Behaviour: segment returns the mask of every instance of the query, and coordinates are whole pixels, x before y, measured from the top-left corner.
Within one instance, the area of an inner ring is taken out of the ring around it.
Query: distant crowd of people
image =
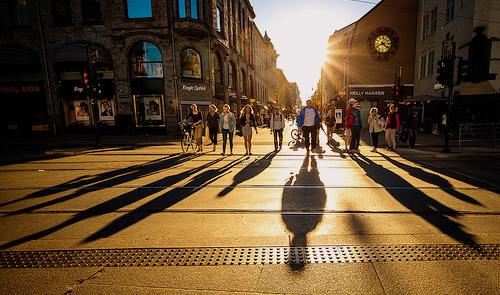
[[[234,136],[236,132],[244,138],[245,155],[252,155],[252,143],[253,133],[258,134],[258,127],[259,123],[251,105],[244,106],[238,118],[232,113],[229,105],[224,105],[220,113],[215,105],[210,105],[206,118],[203,117],[196,104],[192,104],[190,113],[185,120],[191,123],[194,138],[197,144],[199,152],[203,151],[203,131],[206,126],[214,152],[218,144],[218,135],[222,134],[222,155],[233,155],[234,143]],[[292,118],[296,120],[296,124],[304,139],[304,145],[307,152],[316,151],[319,147],[318,132],[325,124],[328,144],[332,145],[338,144],[333,137],[337,129],[337,119],[332,110],[328,110],[323,118],[320,113],[314,106],[311,100],[307,100],[305,106]],[[373,147],[372,152],[376,152],[379,147],[379,139],[383,132],[388,150],[394,151],[397,145],[396,136],[402,125],[397,106],[390,103],[386,117],[382,117],[376,107],[371,108],[366,122]],[[361,132],[364,123],[361,114],[361,103],[354,98],[350,98],[347,104],[343,124],[345,135],[345,144],[344,151],[350,153],[360,153],[360,147]],[[274,135],[274,145],[275,151],[281,150],[283,143],[283,134],[287,118],[276,106],[267,119],[270,133]],[[407,137],[410,149],[415,146],[418,130],[420,124],[417,111],[412,111],[409,118],[405,123],[405,132],[403,136]],[[229,153],[226,151],[229,143]]]

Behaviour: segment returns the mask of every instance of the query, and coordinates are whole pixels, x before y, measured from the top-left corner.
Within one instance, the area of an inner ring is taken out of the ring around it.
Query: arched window
[[[214,70],[215,82],[218,84],[223,84],[222,62],[222,61],[219,54],[215,53],[214,56]]]
[[[162,56],[160,51],[157,46],[152,43],[148,42],[139,42],[132,48],[131,53],[132,78],[163,78],[163,69]]]
[[[231,89],[236,89],[236,84],[237,86],[236,79],[236,70],[235,65],[231,62],[229,63],[228,72],[228,87]]]
[[[201,58],[199,53],[195,50],[191,48],[186,48],[188,49],[183,50],[181,54],[181,59],[182,77],[187,78],[192,78],[201,79],[202,77]]]

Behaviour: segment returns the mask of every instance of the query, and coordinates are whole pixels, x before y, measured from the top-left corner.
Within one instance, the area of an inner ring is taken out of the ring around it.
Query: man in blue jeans
[[[312,150],[316,149],[317,144],[317,140],[318,130],[320,127],[320,115],[318,111],[313,107],[312,100],[306,100],[306,106],[300,112],[297,118],[297,125],[301,130],[304,136],[306,151],[309,152],[311,146]]]
[[[350,152],[354,152],[359,153],[360,151],[359,149],[361,132],[362,126],[361,111],[359,110],[360,106],[360,103],[354,99],[352,104],[353,108],[352,110],[352,114],[354,118],[354,122],[351,128],[352,136],[351,142],[350,145]],[[353,100],[351,97],[350,102]]]

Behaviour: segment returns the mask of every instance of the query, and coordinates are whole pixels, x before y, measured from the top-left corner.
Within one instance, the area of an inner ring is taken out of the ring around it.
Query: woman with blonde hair
[[[246,105],[243,109],[241,113],[240,120],[240,122],[242,130],[242,134],[244,138],[244,142],[246,151],[245,155],[252,155],[251,150],[252,130],[252,126],[255,130],[256,134],[258,134],[253,108],[249,105]]]
[[[370,116],[369,114],[368,120],[369,132],[371,136],[373,147],[374,148],[370,151],[373,152],[377,152],[379,135],[384,131],[385,121],[378,113],[378,109],[376,107],[372,107],[370,111]]]
[[[226,152],[227,140],[229,136],[230,155],[233,155],[233,141],[234,133],[236,126],[236,119],[234,115],[230,110],[230,106],[227,104],[223,106],[223,110],[219,117],[221,117],[219,121],[220,129],[222,133],[223,143],[223,151],[220,155],[225,156]]]

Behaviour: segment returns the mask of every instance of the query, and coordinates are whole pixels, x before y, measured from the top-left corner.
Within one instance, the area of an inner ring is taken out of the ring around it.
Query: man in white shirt
[[[320,127],[320,116],[318,111],[313,107],[312,100],[306,100],[306,106],[302,109],[297,118],[297,124],[304,134],[305,146],[308,153],[310,151],[310,147],[315,151],[317,144],[317,139],[318,131]]]

